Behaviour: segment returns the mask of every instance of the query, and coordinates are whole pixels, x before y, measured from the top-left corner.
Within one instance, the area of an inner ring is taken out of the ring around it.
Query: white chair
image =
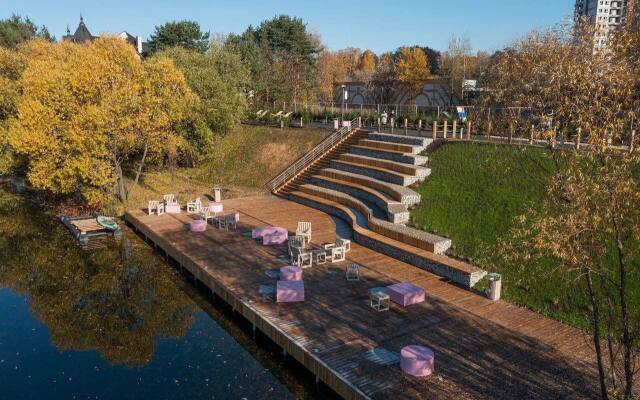
[[[313,259],[312,253],[306,251],[302,248],[296,247],[292,247],[292,264],[301,268],[307,268],[312,267]]]
[[[330,253],[327,257],[327,258],[331,263],[335,263],[345,261],[346,259],[346,255],[345,248],[343,247],[333,247],[329,249]]]
[[[311,242],[311,236],[312,232],[311,223],[309,222],[298,222],[298,225],[296,231],[296,236],[300,236],[304,237],[306,245],[307,244]]]
[[[237,222],[236,215],[234,212],[233,214],[229,214],[222,216],[216,218],[218,229],[224,229],[228,231],[231,226],[235,231],[237,228]]]
[[[176,205],[178,204],[176,196],[173,194],[168,194],[163,196],[164,201],[165,205]]]
[[[199,213],[202,206],[201,200],[199,197],[194,200],[187,203],[187,213],[196,214],[194,213]]]
[[[288,238],[288,248],[289,254],[293,260],[293,257],[292,252],[294,248],[301,249],[305,248],[304,247],[304,237],[295,235],[297,236],[292,236]]]
[[[343,247],[345,248],[345,252],[348,253],[351,249],[351,241],[347,239],[345,239],[339,238],[336,242],[335,246],[338,247]]]
[[[215,219],[215,213],[212,215],[209,207],[201,207],[199,211],[200,218],[208,222],[210,218],[211,219]]]
[[[370,307],[379,312],[388,311],[390,307],[390,297],[387,292],[386,288],[382,287],[377,288],[369,289],[370,303]]]
[[[359,281],[360,279],[360,272],[359,265],[355,264],[350,264],[347,266],[346,273],[346,280],[349,281]]]
[[[148,215],[153,215],[154,213],[159,216],[159,215],[163,215],[165,213],[164,204],[163,202],[153,200],[155,201],[149,201],[148,204]]]

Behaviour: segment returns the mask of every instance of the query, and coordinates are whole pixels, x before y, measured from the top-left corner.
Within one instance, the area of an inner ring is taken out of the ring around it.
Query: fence
[[[470,138],[472,134],[477,140],[490,140],[511,143],[515,141],[534,143],[545,141],[552,146],[565,144],[571,142],[577,147],[593,143],[591,133],[581,131],[577,128],[554,119],[553,111],[523,107],[486,107],[468,106],[462,107],[468,116],[466,121],[458,120],[457,107],[429,107],[417,108],[419,114],[404,115],[398,112],[393,122],[388,117],[388,124],[382,125],[378,108],[395,107],[402,110],[400,105],[362,105],[354,109],[353,105],[345,106],[344,110],[334,103],[326,104],[304,104],[302,109],[287,112],[290,116],[290,120],[323,125],[330,126],[334,119],[340,119],[344,113],[345,120],[359,119],[362,127],[393,133],[409,133],[429,136],[435,130],[437,136],[452,135],[454,131],[459,139],[461,134]],[[624,147],[631,149],[634,145],[635,125],[633,120],[629,120],[628,127],[616,135],[605,135],[605,145],[609,147]],[[269,121],[271,117],[267,116],[263,121]],[[401,106],[406,108],[416,106]],[[467,127],[467,121],[472,122]]]
[[[425,106],[406,104],[362,104],[320,103],[274,102],[254,106],[255,110],[268,110],[274,114],[280,111],[284,113],[292,113],[298,115],[307,113],[338,116],[343,113],[351,115],[363,116],[369,114],[379,115],[383,112],[391,113],[393,111],[398,118],[407,118],[411,120],[434,118],[435,119],[450,118],[456,115],[459,107],[468,113],[485,114],[490,116],[493,114],[509,115],[513,114],[520,115],[536,111],[532,108],[528,107],[483,107],[454,105],[432,106]],[[546,112],[545,109],[537,112]]]
[[[396,130],[389,128],[384,129],[380,131],[400,134],[429,137],[433,139],[458,140],[506,144],[523,145],[570,150],[585,150],[596,145],[600,145],[613,151],[624,152],[634,152],[637,148],[636,129],[631,129],[613,139],[613,135],[606,135],[601,143],[594,143],[594,138],[589,134],[579,129],[569,132],[545,127],[541,128],[534,125],[529,125],[527,130],[517,129],[514,124],[502,134],[495,134],[482,129],[483,124],[475,124],[470,120],[463,123],[454,120],[452,124],[447,121],[440,122],[434,121],[430,126],[426,126],[422,129],[413,127],[413,129],[407,125]]]

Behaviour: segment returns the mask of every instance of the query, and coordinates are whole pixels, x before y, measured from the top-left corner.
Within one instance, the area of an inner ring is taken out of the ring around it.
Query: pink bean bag
[[[207,222],[204,220],[192,220],[190,223],[190,231],[196,233],[202,232],[206,231],[207,226]]]
[[[433,351],[427,347],[415,345],[407,346],[401,349],[400,356],[400,365],[402,370],[406,373],[413,376],[420,377],[428,376],[432,374],[434,370],[434,363],[435,359]]]
[[[390,296],[390,300],[397,304],[405,307],[409,305],[416,304],[420,303],[425,301],[425,293],[423,289],[407,282],[402,282],[387,287],[387,292]]]
[[[277,281],[276,301],[280,303],[287,302],[301,302],[305,300],[305,296],[304,285],[303,281]]]
[[[285,266],[280,269],[280,281],[302,281],[302,272],[303,274],[302,268],[297,267],[293,266]]]
[[[176,204],[172,204],[170,205],[166,205],[165,208],[165,212],[168,214],[180,214],[181,210],[180,205]]]

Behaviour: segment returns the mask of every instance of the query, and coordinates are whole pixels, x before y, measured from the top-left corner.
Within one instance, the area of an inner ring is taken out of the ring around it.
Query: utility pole
[[[346,97],[347,99],[348,94],[346,91],[346,85],[342,84],[344,85],[341,85],[342,91],[342,98],[341,117],[341,121],[344,122],[345,103]]]

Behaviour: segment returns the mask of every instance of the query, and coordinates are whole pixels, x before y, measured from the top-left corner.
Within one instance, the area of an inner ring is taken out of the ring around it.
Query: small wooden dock
[[[362,279],[358,282],[347,282],[345,278],[346,263],[315,266],[304,271],[306,302],[293,304],[276,304],[273,292],[276,282],[266,272],[285,266],[286,247],[265,247],[250,238],[251,228],[268,225],[284,226],[293,232],[299,220],[313,223],[313,242],[318,244],[335,240],[336,225],[328,215],[300,204],[271,196],[224,201],[225,209],[238,211],[241,215],[238,230],[227,232],[210,227],[205,234],[192,234],[185,226],[193,218],[185,213],[177,215],[149,216],[142,210],[127,212],[126,221],[242,315],[258,329],[345,399],[433,398],[480,399],[569,399],[598,398],[598,389],[592,348],[588,337],[581,331],[504,301],[493,302],[475,293],[452,284],[435,275],[355,244],[348,255],[348,262],[360,264]],[[424,288],[427,294],[427,302],[406,308],[393,305],[390,311],[379,313],[369,307],[368,289],[392,284],[400,281],[408,281]],[[428,378],[414,378],[404,375],[398,366],[398,353],[402,347],[410,344],[426,345],[436,352],[436,373]]]

